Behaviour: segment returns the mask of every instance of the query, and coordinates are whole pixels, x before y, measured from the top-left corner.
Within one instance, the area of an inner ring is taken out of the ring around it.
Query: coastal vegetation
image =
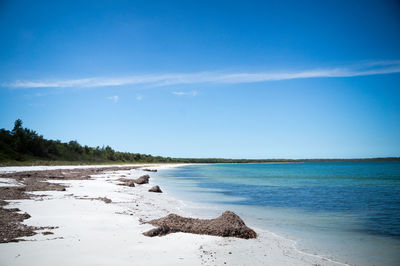
[[[23,122],[19,119],[15,121],[13,130],[0,129],[0,165],[51,164],[104,164],[111,163],[115,164],[130,163],[248,163],[283,162],[314,162],[337,161],[368,161],[372,160],[379,161],[399,161],[400,157],[359,159],[303,159],[299,160],[289,159],[235,159],[213,158],[176,158],[157,156],[146,154],[123,152],[116,151],[109,146],[95,147],[83,146],[75,140],[67,142],[62,142],[59,140],[49,140],[40,135],[34,130],[23,127]]]

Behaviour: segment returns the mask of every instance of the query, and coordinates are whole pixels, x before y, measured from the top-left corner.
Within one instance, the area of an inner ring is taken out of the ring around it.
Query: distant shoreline
[[[375,158],[365,158],[343,159],[264,159],[235,159],[213,158],[185,158],[180,161],[180,159],[176,157],[176,162],[129,162],[107,161],[100,162],[94,161],[73,161],[43,160],[12,161],[8,161],[0,162],[0,166],[46,166],[69,165],[136,165],[140,165],[148,163],[163,164],[194,164],[246,164],[269,163],[308,163],[331,162],[400,162],[400,157],[379,157]]]
[[[22,127],[22,120],[16,119],[13,130],[0,129],[0,166],[23,166],[46,165],[102,165],[111,164],[116,165],[156,163],[170,164],[183,163],[285,163],[308,162],[348,162],[371,161],[400,161],[400,157],[349,158],[351,159],[339,158],[320,158],[298,159],[273,158],[253,159],[213,158],[181,158],[158,156],[147,154],[115,151],[110,146],[94,147],[79,144],[76,140],[65,142],[54,140],[46,139],[31,129]]]

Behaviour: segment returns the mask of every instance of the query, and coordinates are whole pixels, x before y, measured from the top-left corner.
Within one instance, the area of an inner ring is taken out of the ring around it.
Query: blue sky
[[[400,4],[396,1],[217,1],[202,1],[198,3],[189,1],[64,1],[0,1],[0,128],[11,128],[14,120],[21,117],[25,126],[36,130],[45,137],[65,141],[76,140],[84,145],[96,146],[109,145],[116,150],[177,157],[276,158],[336,158],[400,156]]]

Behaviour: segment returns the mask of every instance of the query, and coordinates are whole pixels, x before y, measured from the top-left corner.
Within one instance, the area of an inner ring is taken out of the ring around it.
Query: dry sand
[[[35,199],[11,200],[7,208],[18,208],[32,216],[22,222],[27,225],[42,228],[47,227],[34,236],[21,238],[26,241],[4,243],[0,244],[0,265],[55,265],[59,266],[66,265],[344,265],[317,256],[304,253],[297,250],[293,241],[281,237],[271,232],[255,229],[258,236],[256,239],[244,239],[182,233],[174,233],[159,237],[147,237],[141,234],[154,228],[151,224],[141,224],[141,220],[147,221],[160,218],[172,213],[188,217],[182,210],[182,202],[168,195],[168,191],[163,190],[164,194],[147,192],[154,184],[151,178],[148,184],[137,185],[134,187],[120,186],[119,178],[137,178],[145,174],[151,175],[151,172],[133,169],[113,171],[91,176],[91,179],[81,180],[52,180],[48,182],[66,185],[66,191],[36,191],[31,193],[44,196]],[[84,166],[56,166],[34,167],[1,167],[0,173],[19,171],[80,168]],[[12,179],[1,179],[1,186],[16,186],[21,185]],[[145,165],[149,169],[172,167],[177,165]]]

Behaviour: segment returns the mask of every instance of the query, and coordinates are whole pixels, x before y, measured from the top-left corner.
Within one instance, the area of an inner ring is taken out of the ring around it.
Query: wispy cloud
[[[187,95],[192,96],[197,96],[198,92],[196,91],[187,92],[179,91],[173,91],[172,94],[179,96],[189,96]]]
[[[119,99],[119,96],[115,96],[117,95],[108,97],[106,98],[114,102],[115,103],[117,103]]]
[[[136,100],[141,101],[143,98],[143,96],[139,95],[137,97],[136,95]]]
[[[182,91],[176,92],[175,91],[171,93],[178,96],[182,96],[187,94],[184,92],[180,92]]]
[[[258,82],[264,82],[282,80],[316,78],[349,77],[375,75],[383,74],[400,73],[400,60],[394,60],[390,61],[379,61],[369,62],[341,67],[318,69],[314,69],[302,71],[261,72],[250,73],[246,72],[234,73],[208,72],[164,74],[137,75],[115,78],[99,77],[64,80],[26,81],[17,81],[10,83],[3,83],[2,87],[19,88],[34,88],[91,87],[102,87],[132,85],[147,85],[157,87],[171,85],[208,83],[227,84],[253,83]]]

